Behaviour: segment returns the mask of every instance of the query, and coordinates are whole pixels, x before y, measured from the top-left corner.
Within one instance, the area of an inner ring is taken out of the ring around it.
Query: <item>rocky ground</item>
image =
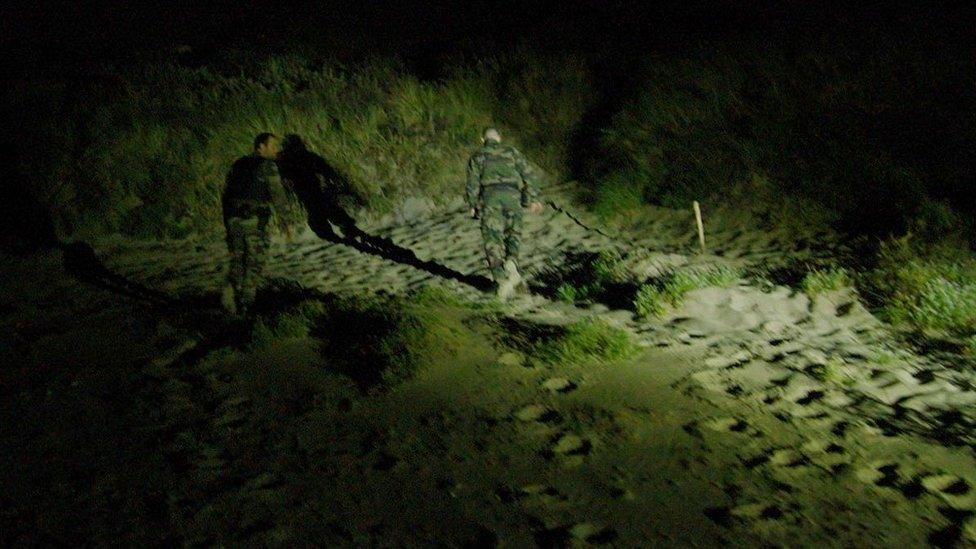
[[[698,289],[662,318],[641,319],[617,302],[572,304],[555,300],[541,281],[574,253],[617,248],[645,276],[688,265],[729,265],[769,274],[785,262],[837,251],[822,234],[791,241],[770,233],[729,228],[709,232],[709,254],[693,253],[696,236],[688,214],[662,210],[632,235],[610,237],[585,227],[553,208],[527,222],[523,264],[534,290],[502,306],[500,323],[461,316],[457,321],[481,336],[464,355],[440,361],[386,392],[364,394],[347,378],[328,369],[313,337],[286,338],[257,349],[240,349],[215,306],[226,255],[222,242],[103,242],[25,258],[3,257],[0,350],[3,366],[3,491],[0,495],[0,543],[184,544],[495,545],[711,546],[721,544],[804,546],[976,546],[976,393],[972,368],[917,353],[868,312],[850,289],[810,298],[779,280],[749,275],[730,287]],[[430,284],[445,286],[476,305],[492,302],[479,288],[484,275],[477,225],[460,207],[364,223],[371,245],[322,240],[310,233],[276,245],[269,275],[323,295],[399,294]],[[541,329],[596,317],[629,332],[641,351],[621,363],[536,364],[507,342],[506,326]]]

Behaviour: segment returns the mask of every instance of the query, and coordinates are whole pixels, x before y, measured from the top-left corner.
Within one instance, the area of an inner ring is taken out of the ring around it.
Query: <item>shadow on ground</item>
[[[438,277],[458,281],[483,291],[492,288],[492,282],[484,276],[465,274],[433,261],[420,259],[412,250],[396,245],[392,240],[368,234],[359,228],[340,202],[344,198],[351,197],[356,201],[362,201],[353,191],[347,179],[323,157],[309,150],[300,136],[292,134],[285,137],[279,165],[283,178],[290,183],[292,189],[307,213],[309,227],[321,238],[328,241],[349,246],[359,251],[419,269]]]

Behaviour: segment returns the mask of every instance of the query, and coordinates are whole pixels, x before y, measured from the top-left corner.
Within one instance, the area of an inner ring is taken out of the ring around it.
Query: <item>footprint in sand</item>
[[[581,455],[585,455],[589,453],[592,448],[592,444],[587,440],[577,435],[570,433],[565,433],[557,438],[551,450],[556,455],[566,456]]]
[[[542,383],[542,387],[547,390],[554,393],[568,393],[578,388],[577,384],[564,378],[555,377],[548,379]]]
[[[519,409],[515,412],[514,417],[521,422],[526,423],[533,423],[555,424],[562,421],[562,416],[558,412],[540,404],[531,404]]]
[[[749,426],[748,422],[739,418],[731,417],[724,417],[709,420],[703,423],[703,426],[715,431],[726,432],[744,432]]]
[[[515,489],[503,485],[496,488],[495,493],[499,500],[506,504],[516,502],[522,502],[529,506],[536,505],[547,507],[555,507],[568,501],[568,497],[562,494],[553,487],[541,484],[531,484]]]
[[[927,491],[940,497],[954,508],[976,511],[976,493],[969,482],[962,478],[951,474],[932,474],[920,478],[920,484]]]
[[[579,544],[602,545],[612,543],[617,537],[617,533],[611,528],[601,528],[586,522],[572,525],[559,526],[552,528],[540,527],[534,535],[536,543],[539,547],[559,547],[574,546]]]
[[[770,457],[769,463],[776,467],[793,468],[808,465],[810,461],[804,454],[794,449],[786,448],[775,450]]]
[[[756,522],[782,519],[785,515],[784,511],[778,506],[774,504],[756,503],[744,504],[733,507],[726,506],[718,507],[712,507],[705,509],[704,514],[712,521],[721,526],[728,528],[732,526],[734,522]]]

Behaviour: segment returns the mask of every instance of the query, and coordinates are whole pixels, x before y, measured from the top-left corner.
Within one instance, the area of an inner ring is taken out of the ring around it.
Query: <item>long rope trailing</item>
[[[594,232],[610,239],[620,241],[632,246],[637,244],[632,240],[619,235],[609,234],[609,233],[600,228],[591,226],[582,221],[576,214],[552,200],[547,200],[545,203],[558,212],[565,215],[573,221],[577,225],[589,231]]]

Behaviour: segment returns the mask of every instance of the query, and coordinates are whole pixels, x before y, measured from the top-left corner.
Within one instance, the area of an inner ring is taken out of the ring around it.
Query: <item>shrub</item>
[[[739,280],[743,274],[742,270],[722,265],[703,269],[697,268],[675,271],[666,281],[663,288],[663,293],[668,301],[675,305],[680,304],[685,294],[692,291],[709,287],[729,287]]]
[[[918,122],[942,128],[959,110],[948,103],[933,105],[921,98],[941,97],[952,87],[951,63],[933,63],[919,58],[917,49],[876,46],[868,42],[835,47],[811,44],[805,51],[788,53],[775,47],[738,44],[735,49],[709,49],[655,57],[636,69],[618,110],[605,122],[583,162],[582,179],[590,183],[590,204],[604,218],[618,217],[644,202],[685,209],[695,200],[728,205],[731,212],[760,213],[772,227],[781,222],[801,229],[797,217],[820,224],[841,221],[845,229],[882,234],[901,229],[921,208],[927,231],[954,223],[951,211],[924,200],[928,193],[962,198],[969,183],[965,170],[947,168],[942,149],[962,150],[956,145],[973,139],[975,126],[968,122],[939,133],[940,144],[909,154],[898,144],[909,138]],[[745,191],[757,177],[768,182],[769,191],[760,197]],[[972,61],[951,53],[953,61],[972,68]],[[874,110],[879,102],[900,107],[887,111]],[[890,36],[875,44],[891,44]],[[904,81],[919,83],[908,88]]]
[[[322,303],[314,301],[303,301],[297,306],[273,318],[258,318],[252,329],[250,345],[252,349],[267,347],[279,341],[290,339],[300,339],[308,337],[314,324],[325,311],[325,307]]]
[[[475,344],[471,338],[478,338],[461,322],[471,311],[460,299],[444,289],[425,288],[405,297],[348,298],[339,301],[327,310],[316,327],[315,336],[322,341],[322,354],[336,370],[352,379],[364,390],[380,387],[389,387],[409,379],[423,366],[439,360],[452,360]]]
[[[613,327],[599,319],[588,319],[570,325],[563,334],[553,339],[539,343],[533,351],[535,358],[546,362],[564,364],[579,363],[592,360],[608,362],[625,358],[636,352],[636,347],[626,331]]]
[[[887,242],[881,248],[878,255],[878,263],[866,279],[868,290],[879,304],[885,317],[893,323],[908,325],[918,329],[943,331],[963,335],[976,331],[976,262],[966,250],[948,246],[926,245],[909,236]]]
[[[652,284],[643,284],[639,288],[634,301],[634,306],[638,316],[644,318],[654,316],[661,316],[666,312],[667,308],[666,298],[660,288]]]
[[[310,150],[323,156],[375,213],[389,211],[411,196],[427,197],[439,203],[461,196],[466,161],[484,127],[495,124],[549,174],[559,177],[564,173],[570,138],[589,94],[585,66],[559,58],[530,57],[524,53],[491,59],[441,81],[421,81],[396,61],[376,61],[349,68],[337,63],[321,64],[298,56],[280,56],[221,68],[192,68],[164,61],[120,68],[100,67],[101,78],[79,87],[36,83],[6,92],[5,100],[25,131],[19,169],[38,185],[34,193],[52,211],[60,233],[80,236],[117,232],[146,237],[173,236],[220,230],[220,197],[226,172],[236,157],[249,153],[252,138],[261,131],[300,134]]]
[[[815,269],[806,274],[800,285],[805,293],[811,298],[823,293],[839,290],[851,286],[851,280],[845,268],[833,267],[825,270]]]
[[[720,265],[707,268],[698,268],[682,269],[674,271],[655,283],[641,284],[634,301],[634,306],[639,316],[644,317],[655,315],[659,316],[665,313],[668,306],[675,307],[679,306],[688,292],[709,287],[728,287],[737,282],[743,275],[742,269]]]

